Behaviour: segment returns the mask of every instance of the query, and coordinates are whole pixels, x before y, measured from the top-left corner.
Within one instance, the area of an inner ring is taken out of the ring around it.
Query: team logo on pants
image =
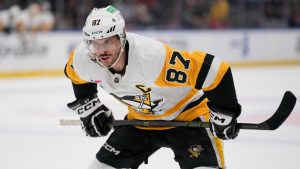
[[[190,152],[190,157],[193,157],[198,158],[198,157],[200,154],[204,149],[201,145],[192,145],[188,150],[189,154]]]

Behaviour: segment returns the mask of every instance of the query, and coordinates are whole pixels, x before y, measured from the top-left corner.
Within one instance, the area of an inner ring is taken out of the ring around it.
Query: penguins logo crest
[[[151,99],[151,95],[150,93],[152,89],[143,85],[136,85],[135,87],[141,91],[142,93],[143,94],[135,95],[127,95],[120,97],[112,93],[111,93],[115,98],[136,111],[145,114],[154,114],[155,112],[160,110],[153,110],[158,107],[159,103],[163,101],[163,98],[161,98],[153,100]]]

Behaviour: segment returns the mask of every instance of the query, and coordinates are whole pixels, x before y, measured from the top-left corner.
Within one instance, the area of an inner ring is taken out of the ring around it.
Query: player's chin
[[[101,62],[104,66],[108,67],[112,66],[112,62],[107,60],[105,61],[101,61]]]

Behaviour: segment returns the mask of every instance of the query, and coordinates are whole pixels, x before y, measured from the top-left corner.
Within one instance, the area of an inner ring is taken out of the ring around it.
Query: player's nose
[[[97,47],[96,49],[95,47],[95,52],[97,55],[101,55],[107,53],[107,48],[103,47]]]

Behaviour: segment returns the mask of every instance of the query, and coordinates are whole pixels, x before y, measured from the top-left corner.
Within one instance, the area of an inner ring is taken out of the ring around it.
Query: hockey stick
[[[239,123],[237,124],[238,128],[242,129],[255,130],[274,130],[276,129],[285,121],[292,111],[296,103],[297,98],[295,96],[292,92],[288,91],[286,91],[279,106],[274,114],[268,119],[261,123]],[[125,125],[136,126],[140,126],[155,127],[153,126],[162,127],[202,127],[209,128],[209,122],[193,121],[189,122],[179,121],[156,121],[122,120],[116,120],[113,122],[113,126],[121,126]],[[60,120],[60,125],[64,126],[73,125],[80,125],[80,121],[78,120]]]

